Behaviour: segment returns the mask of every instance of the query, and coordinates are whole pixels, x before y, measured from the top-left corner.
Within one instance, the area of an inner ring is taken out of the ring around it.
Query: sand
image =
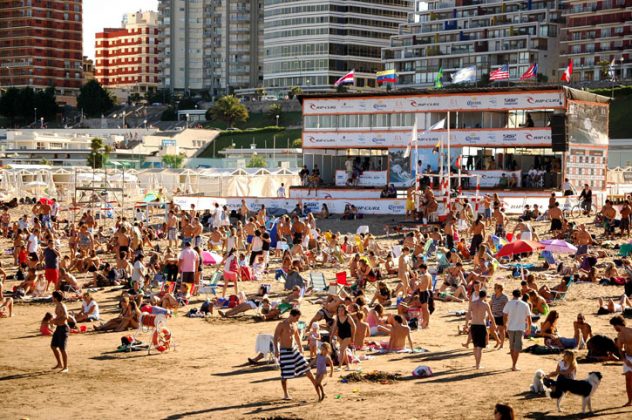
[[[255,337],[259,333],[273,333],[276,322],[254,323],[251,313],[235,319],[190,319],[183,316],[185,310],[169,321],[177,350],[147,356],[145,352],[115,353],[123,333],[86,333],[71,336],[69,342],[70,374],[60,374],[50,371],[55,362],[49,347],[50,338],[38,335],[39,322],[45,312],[53,309],[52,304],[16,305],[14,318],[0,320],[0,396],[0,419],[29,418],[33,419],[82,418],[118,419],[125,416],[136,418],[306,418],[381,418],[482,419],[493,418],[493,407],[498,401],[514,406],[518,418],[575,418],[581,411],[580,397],[567,396],[561,405],[566,412],[558,414],[553,400],[529,394],[529,387],[536,369],[554,370],[559,356],[520,355],[519,372],[512,372],[508,349],[492,350],[493,344],[483,353],[483,370],[475,370],[471,349],[463,349],[464,336],[457,335],[457,328],[463,321],[447,312],[466,308],[466,304],[438,302],[428,329],[412,332],[414,345],[429,349],[429,353],[379,355],[358,365],[364,372],[377,369],[403,375],[401,380],[389,385],[370,383],[341,384],[338,378],[346,372],[335,372],[325,387],[327,398],[319,403],[313,388],[305,377],[289,381],[289,389],[295,400],[283,402],[278,371],[271,365],[247,366],[247,358],[254,356]],[[615,333],[608,323],[610,316],[596,317],[597,297],[620,297],[623,288],[578,283],[573,285],[566,300],[555,307],[561,314],[560,331],[563,336],[572,336],[572,322],[581,310],[595,331],[613,337]],[[621,363],[579,364],[578,378],[584,378],[591,370],[603,373],[602,384],[593,399],[595,413],[605,419],[632,418],[632,408],[620,408],[626,399]],[[369,224],[376,234],[393,218],[373,218],[357,222],[332,221],[322,227],[354,232],[357,224]],[[101,291],[96,294],[104,319],[113,318],[118,291]],[[435,374],[431,378],[415,379],[410,374],[418,365],[429,365]],[[515,279],[508,279],[504,270],[497,278],[509,291],[520,283]],[[319,307],[306,301],[302,306],[306,323]],[[265,282],[272,283],[275,293],[283,288],[270,274]],[[248,292],[255,292],[256,283],[241,283]],[[319,269],[331,280],[334,276],[334,269]],[[10,266],[10,256],[3,255],[2,263],[5,268]],[[190,307],[198,307],[204,296],[199,296]],[[70,310],[78,310],[80,303],[69,304]],[[556,285],[556,278],[539,284]],[[2,248],[10,247],[8,241],[1,240]]]

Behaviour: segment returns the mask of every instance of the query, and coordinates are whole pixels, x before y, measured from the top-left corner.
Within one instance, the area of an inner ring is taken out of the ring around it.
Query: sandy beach
[[[492,419],[494,406],[498,402],[510,404],[519,418],[576,418],[581,411],[580,397],[569,395],[561,402],[564,412],[558,414],[554,400],[530,394],[529,387],[536,369],[552,372],[561,356],[521,354],[518,372],[512,372],[508,349],[493,350],[493,340],[483,355],[483,369],[475,371],[472,350],[461,347],[466,337],[457,333],[457,327],[463,324],[463,317],[452,315],[452,311],[467,310],[467,304],[438,302],[428,329],[413,331],[412,336],[415,347],[422,347],[429,352],[376,355],[354,367],[364,372],[376,370],[402,374],[401,379],[391,384],[367,383],[340,383],[339,378],[347,372],[337,372],[325,382],[326,400],[318,403],[312,386],[305,377],[288,381],[293,400],[283,402],[278,370],[271,364],[248,365],[247,358],[254,356],[255,338],[258,333],[272,334],[277,321],[253,322],[252,311],[233,319],[223,319],[215,315],[207,320],[184,317],[189,308],[199,307],[205,296],[200,295],[168,322],[176,344],[175,351],[148,355],[144,352],[116,353],[122,336],[135,333],[87,333],[70,335],[69,344],[69,374],[53,373],[54,360],[50,348],[50,338],[39,335],[39,323],[45,312],[53,310],[52,304],[16,304],[13,318],[0,318],[0,391],[3,401],[0,407],[0,418],[61,419],[115,419],[127,417],[154,419],[257,418],[315,419],[325,417],[360,419],[374,417],[388,419]],[[564,300],[553,307],[561,313],[559,328],[561,335],[572,336],[574,318],[582,311],[595,332],[615,338],[616,333],[608,323],[610,315],[596,316],[598,297],[619,299],[624,287],[574,284]],[[591,403],[596,415],[604,419],[632,418],[632,408],[621,408],[626,399],[624,378],[620,361],[595,364],[579,364],[577,378],[584,378],[592,371],[602,372],[603,380]],[[319,223],[320,229],[354,233],[357,225],[368,224],[384,245],[394,244],[396,237],[383,238],[383,226],[393,221],[393,217],[375,217],[353,222],[330,220]],[[104,320],[115,316],[119,290],[108,289],[95,292]],[[509,294],[520,282],[502,269],[495,278]],[[307,323],[320,307],[309,298],[300,306]],[[435,375],[424,379],[413,378],[411,373],[419,364],[431,367]],[[539,285],[555,286],[560,278],[549,271],[550,276],[536,279]],[[263,283],[272,283],[273,294],[281,293],[283,287],[270,273]],[[11,255],[2,254],[2,266],[12,275]],[[316,267],[331,281],[337,269]],[[258,283],[248,282],[240,284],[247,292],[255,292]],[[541,235],[549,225],[543,222],[534,224]],[[12,247],[9,240],[1,239],[2,250]],[[536,339],[525,341],[525,347],[543,341]],[[68,304],[70,310],[78,310],[80,302]],[[8,280],[7,290],[17,283]],[[395,278],[388,278],[389,285],[395,285]],[[273,259],[272,266],[278,266],[278,259]],[[150,340],[146,333],[139,339]]]

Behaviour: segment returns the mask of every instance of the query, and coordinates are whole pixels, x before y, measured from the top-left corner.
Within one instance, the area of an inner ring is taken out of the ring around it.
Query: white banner
[[[551,147],[551,128],[544,127],[542,128],[498,129],[471,129],[451,130],[451,147],[457,147],[538,147]],[[307,128],[303,132],[303,149],[340,148],[405,148],[410,140],[410,131],[401,131],[397,130],[376,132],[346,131],[311,131]],[[447,130],[437,130],[426,133],[420,133],[418,137],[418,148],[434,148],[441,140],[447,148]]]
[[[368,214],[383,215],[387,214],[400,215],[405,215],[405,199],[359,199],[325,198],[291,199],[275,198],[243,198],[251,211],[257,211],[263,203],[268,209],[280,208],[290,212],[293,210],[298,202],[302,202],[303,206],[310,211],[315,213],[320,212],[323,203],[327,205],[330,212],[336,214],[343,214],[346,204],[353,204],[361,214]],[[229,210],[238,210],[241,205],[241,197],[222,198],[210,197],[197,197],[179,196],[173,198],[174,203],[184,210],[189,210],[194,203],[197,210],[215,209],[214,204],[217,203],[221,206],[226,205]]]
[[[373,199],[380,198],[380,196],[383,184],[380,189],[318,189],[317,194],[316,198],[313,188],[308,196],[308,188],[298,188],[294,187],[289,190],[289,194],[290,198],[295,199],[304,198],[302,199],[321,198],[330,198],[353,199],[361,198],[362,199]]]
[[[503,174],[504,174],[508,181],[515,175],[516,186],[519,187],[521,186],[521,171],[514,171],[492,170],[477,170],[473,171],[468,171],[468,174],[475,175],[480,175],[480,187],[485,188],[494,188],[499,187],[500,181]]]
[[[563,108],[565,104],[563,90],[556,91],[489,93],[421,95],[327,98],[305,98],[303,104],[303,115],[356,114],[388,113],[399,112],[424,112],[490,110],[509,110],[546,109]]]
[[[364,187],[384,187],[387,182],[387,171],[365,171],[360,175],[357,186]],[[346,186],[348,178],[347,174],[345,170],[336,170],[335,177],[335,186]]]

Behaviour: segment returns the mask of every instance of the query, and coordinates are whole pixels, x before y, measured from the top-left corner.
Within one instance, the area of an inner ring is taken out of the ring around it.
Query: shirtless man
[[[2,229],[2,235],[6,238],[8,238],[10,228],[11,218],[11,217],[8,211],[8,208],[5,207],[3,212],[1,216],[0,217],[0,222]]]
[[[427,265],[423,263],[419,265],[420,273],[418,280],[417,289],[419,292],[419,300],[420,298],[422,316],[423,318],[421,326],[423,329],[428,328],[429,324],[429,320],[430,314],[428,307],[429,302],[431,295],[432,278],[427,271]]]
[[[42,204],[41,203],[40,212],[40,219],[42,223],[47,229],[51,229],[52,225],[51,224],[51,212],[52,210],[50,204],[49,206],[47,202]]]
[[[299,216],[294,216],[292,225],[291,230],[293,237],[293,245],[301,244],[304,236],[307,231],[307,226],[297,217]]]
[[[471,255],[475,255],[483,241],[485,234],[485,226],[482,222],[482,217],[480,213],[476,220],[472,225],[470,229],[470,232],[472,235],[471,245],[469,250]]]
[[[122,251],[126,255],[129,253],[131,240],[128,234],[127,228],[125,225],[121,225],[121,226],[114,236],[115,238],[116,249],[115,250],[116,254],[120,255]]]
[[[409,273],[408,273],[410,265],[409,248],[406,246],[404,246],[398,260],[398,277],[402,284],[403,295],[405,298],[408,294],[409,286]]]
[[[555,202],[555,203],[549,210],[549,216],[551,221],[550,230],[556,236],[563,228],[562,217],[563,219],[563,213],[559,206],[559,202]]]
[[[320,400],[320,393],[308,364],[302,353],[301,342],[297,325],[298,320],[301,316],[301,312],[297,309],[291,309],[289,317],[278,324],[275,331],[273,344],[276,358],[279,360],[281,371],[281,382],[284,394],[284,400],[290,400],[291,398],[287,390],[287,380],[301,376],[305,374],[313,384]]]
[[[91,210],[87,210],[84,219],[84,223],[87,227],[88,228],[88,232],[92,233],[95,227],[96,227],[96,223],[94,218],[91,212]]]
[[[540,241],[536,233],[528,221],[520,220],[519,219],[519,223],[514,227],[513,233],[513,237],[522,240],[531,240]]]
[[[246,204],[245,200],[242,199],[240,208],[239,213],[243,221],[245,221],[249,218],[248,217],[249,210]]]
[[[187,221],[186,224],[183,220],[183,225],[182,230],[183,240],[182,239],[183,247],[186,242],[192,243],[193,238],[195,229],[193,225]]]
[[[612,205],[612,203],[610,200],[606,200],[605,204],[601,211],[601,213],[604,218],[604,235],[606,239],[610,239],[614,238],[615,229],[615,225],[616,211]]]
[[[254,233],[257,227],[255,223],[255,219],[251,217],[247,220],[249,221],[244,225],[244,231],[246,235],[246,239],[247,247],[249,248],[251,243],[254,236]]]
[[[405,349],[406,341],[407,339],[410,346],[410,349],[413,350],[413,345],[410,333],[411,331],[409,326],[405,323],[400,315],[394,315],[391,323],[392,327],[388,346],[388,351],[399,351]]]
[[[51,369],[61,369],[59,373],[68,373],[68,365],[66,348],[69,332],[69,327],[67,323],[68,317],[68,312],[66,307],[63,303],[63,295],[60,291],[56,290],[52,295],[55,306],[55,316],[50,322],[57,327],[52,337],[51,348],[57,361],[57,365]]]
[[[480,363],[482,355],[482,351],[487,345],[488,336],[486,324],[487,319],[491,324],[491,329],[492,333],[495,333],[497,328],[494,317],[492,313],[491,308],[486,298],[486,291],[482,289],[479,293],[479,299],[471,302],[470,305],[467,316],[471,323],[470,332],[474,348],[473,350],[476,364],[475,366],[476,370],[481,368]]]
[[[446,245],[449,250],[453,249],[454,247],[454,234],[456,222],[454,218],[450,218],[446,220],[444,228],[444,232],[446,239]]]
[[[198,217],[194,217],[190,226],[191,226],[191,233],[193,240],[193,247],[197,247],[201,246],[201,236],[203,229]]]
[[[632,328],[626,326],[625,319],[620,315],[614,317],[610,320],[610,324],[614,327],[618,334],[616,342],[619,348],[620,355],[623,362],[623,372],[625,377],[628,400],[624,407],[628,406],[632,406]]]
[[[265,205],[262,204],[260,209],[257,213],[256,218],[259,225],[265,227],[265,223],[267,215]]]
[[[177,238],[178,230],[177,228],[178,224],[178,220],[173,210],[170,210],[167,219],[167,229],[168,247],[170,248],[174,247],[177,243]]]
[[[495,222],[495,235],[502,239],[505,235],[506,216],[499,207],[495,206],[493,214],[493,218]]]
[[[576,233],[576,239],[575,241],[577,245],[577,251],[575,255],[576,258],[580,259],[584,256],[589,254],[589,247],[593,242],[590,233],[586,231],[585,224],[580,224]]]
[[[484,218],[487,225],[489,225],[491,221],[492,212],[491,209],[492,201],[490,196],[489,195],[485,195],[483,199],[484,214]]]

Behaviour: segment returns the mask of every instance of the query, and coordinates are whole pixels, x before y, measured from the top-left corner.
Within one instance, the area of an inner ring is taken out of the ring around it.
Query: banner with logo
[[[364,187],[379,187],[383,188],[387,182],[387,171],[364,171],[360,176],[357,186]],[[336,170],[335,177],[335,186],[347,186],[348,176],[345,170]]]
[[[488,94],[467,94],[415,95],[381,97],[383,96],[367,97],[326,98],[305,98],[303,104],[303,115],[356,114],[388,113],[399,112],[414,112],[481,111],[492,110],[501,111],[505,110],[554,109],[564,108],[566,101],[562,90],[557,91],[519,92]]]
[[[410,131],[393,130],[376,132],[358,131],[312,131],[306,128],[303,132],[303,149],[339,148],[405,148],[410,140]],[[547,147],[551,147],[551,130],[547,127],[540,128],[500,129],[471,129],[451,130],[451,147],[457,147]],[[437,130],[418,134],[418,148],[433,148],[440,140],[447,148],[447,130]]]
[[[468,171],[468,174],[475,175],[480,175],[480,187],[485,188],[494,188],[499,187],[501,180],[504,174],[507,181],[513,178],[516,182],[516,186],[519,187],[521,186],[521,171],[514,171],[492,170],[475,170],[473,171]]]
[[[333,198],[354,199],[358,198],[363,199],[376,199],[380,197],[383,185],[378,188],[372,189],[367,188],[357,189],[323,189],[319,188],[317,192],[317,198]],[[315,193],[313,190],[308,193],[308,187],[300,188],[293,187],[289,191],[289,197],[292,199],[308,199],[315,198]]]

